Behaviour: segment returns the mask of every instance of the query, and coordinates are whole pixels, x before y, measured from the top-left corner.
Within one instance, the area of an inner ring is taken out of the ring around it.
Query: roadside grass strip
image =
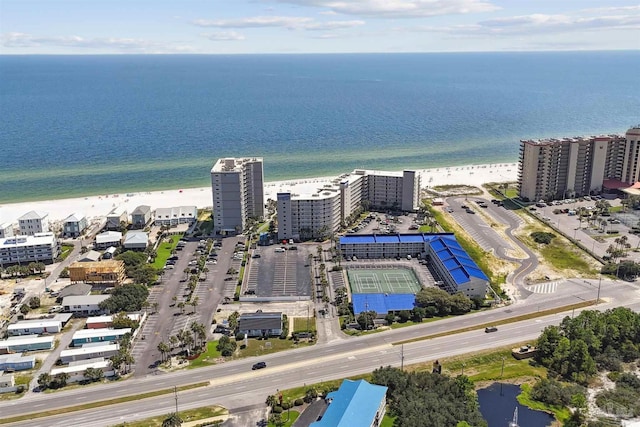
[[[132,401],[145,399],[174,393],[177,389],[170,388],[141,394],[124,396],[112,399],[92,402],[80,405],[65,407],[47,411],[29,413],[12,417],[0,419],[0,424],[6,424],[58,415],[85,410],[91,410],[99,407],[103,407]],[[210,382],[201,382],[178,387],[177,391],[184,391],[209,386]]]

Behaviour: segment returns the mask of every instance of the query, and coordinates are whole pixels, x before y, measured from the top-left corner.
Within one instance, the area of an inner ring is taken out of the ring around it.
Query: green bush
[[[304,400],[301,398],[299,398],[295,400],[294,403],[295,406],[302,406],[304,404]]]
[[[272,413],[274,413],[279,414],[283,412],[283,407],[279,406],[274,406],[272,409]]]
[[[537,243],[543,244],[547,244],[551,243],[551,242],[555,236],[553,233],[543,232],[537,231],[530,234],[530,237]]]
[[[287,410],[291,408],[292,405],[288,402],[283,402],[281,405],[281,406],[283,410]]]

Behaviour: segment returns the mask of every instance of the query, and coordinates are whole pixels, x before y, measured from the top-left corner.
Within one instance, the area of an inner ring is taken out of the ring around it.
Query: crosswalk
[[[554,282],[541,283],[528,287],[528,290],[534,293],[547,294],[556,292],[558,288],[558,285],[562,282],[558,281],[552,281]]]

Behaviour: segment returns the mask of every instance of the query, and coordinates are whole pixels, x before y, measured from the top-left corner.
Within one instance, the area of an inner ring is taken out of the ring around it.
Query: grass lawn
[[[438,361],[443,365],[443,373],[447,373],[451,376],[455,376],[461,373],[464,366],[464,374],[468,376],[472,381],[477,382],[504,380],[526,377],[537,378],[546,378],[546,369],[530,363],[530,359],[517,360],[511,354],[511,347],[517,347],[516,345],[503,348],[497,351],[493,350],[465,356],[454,357]],[[504,358],[504,371],[502,371],[502,366]]]
[[[316,331],[316,325],[314,317],[294,317],[293,320],[293,332],[307,331],[314,332]]]
[[[568,420],[571,415],[571,411],[567,408],[553,405],[549,405],[534,400],[530,398],[531,385],[527,384],[522,384],[521,387],[522,393],[516,397],[519,403],[532,409],[552,413],[559,422],[563,423]]]
[[[213,229],[214,225],[212,217],[210,210],[200,210],[198,213],[198,221],[199,223],[198,228],[200,232],[207,235],[211,234]]]
[[[526,245],[540,253],[546,262],[547,262],[554,268],[560,271],[569,270],[577,271],[586,275],[594,276],[597,272],[590,263],[586,260],[583,252],[572,244],[565,238],[554,232],[555,237],[552,240],[550,244],[539,244],[534,242],[530,235],[535,231],[549,232],[548,228],[537,225],[533,225],[525,228],[525,233],[519,237]]]
[[[184,423],[207,419],[228,414],[227,410],[223,408],[215,406],[210,407],[203,407],[190,410],[179,411],[179,415],[183,422]],[[118,425],[118,427],[161,427],[164,420],[168,414],[165,415],[157,416],[134,422],[128,422]]]
[[[296,421],[300,414],[296,410],[292,410],[286,411],[286,410],[282,412],[281,417],[283,420],[287,420],[283,426],[284,427],[290,427]],[[271,427],[276,427],[276,424],[269,422],[268,426]]]
[[[214,361],[221,356],[220,352],[216,349],[218,343],[217,339],[216,341],[211,341],[207,343],[207,350],[194,360],[190,362],[188,368],[194,368],[211,365],[215,363]]]
[[[383,418],[382,422],[380,425],[380,427],[393,427],[394,422],[396,417],[392,417],[387,412]]]
[[[155,260],[152,266],[157,269],[162,269],[168,259],[171,255],[171,253],[175,248],[182,235],[173,235],[168,237],[172,242],[167,242],[165,238],[162,243],[158,246],[157,251],[157,255]]]
[[[239,355],[235,357],[245,357],[256,356],[274,353],[282,351],[312,345],[305,342],[301,342],[297,344],[291,339],[270,338],[266,340],[249,339],[247,347],[239,350]]]
[[[14,374],[15,385],[18,386],[23,385],[27,391],[29,384],[33,377],[33,375],[29,374]],[[11,393],[0,393],[0,401],[5,400],[11,400],[16,399],[22,397],[25,393],[17,393],[13,392]],[[36,365],[36,368],[32,371],[35,371],[40,367]]]
[[[74,247],[73,245],[68,245],[62,244],[60,250],[60,254],[58,258],[61,260],[65,260],[71,253]]]

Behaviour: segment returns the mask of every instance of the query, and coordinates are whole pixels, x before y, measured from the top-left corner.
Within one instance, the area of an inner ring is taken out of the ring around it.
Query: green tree
[[[149,291],[146,285],[140,284],[125,284],[125,285],[115,288],[108,299],[100,303],[100,309],[107,310],[111,313],[141,311],[143,303],[148,297]]]
[[[41,303],[40,298],[36,296],[34,296],[30,298],[28,304],[31,309],[35,309],[40,307]]]
[[[162,425],[162,427],[179,427],[182,425],[183,421],[177,413],[171,413],[167,415],[167,417],[163,420]]]
[[[162,362],[165,362],[167,354],[170,353],[171,349],[167,343],[163,341],[158,344],[157,348],[158,350],[161,354],[161,358]]]
[[[124,312],[120,312],[112,316],[112,327],[115,329],[130,328],[135,331],[139,326],[139,322],[132,319]]]
[[[37,381],[39,386],[41,390],[44,390],[48,388],[52,380],[51,374],[47,373],[43,373],[41,374],[40,374]]]
[[[90,367],[85,370],[85,371],[84,375],[85,379],[91,382],[97,382],[103,379],[104,377],[104,373],[102,369],[98,369]]]
[[[357,316],[356,321],[362,330],[369,330],[374,328],[374,320],[377,316],[377,312],[370,310],[372,311],[366,311],[362,312]]]

